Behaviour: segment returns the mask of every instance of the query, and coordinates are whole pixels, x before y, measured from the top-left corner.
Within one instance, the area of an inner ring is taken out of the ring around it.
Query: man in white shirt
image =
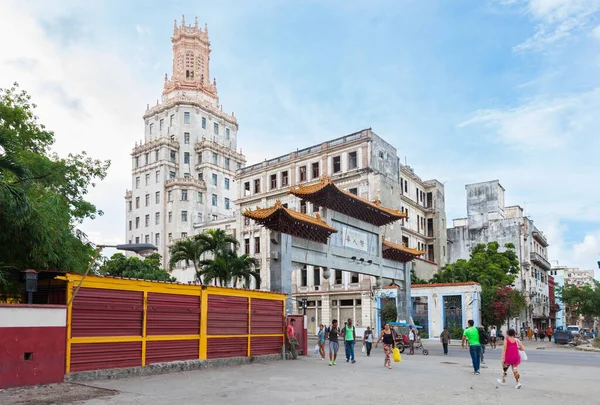
[[[409,336],[409,343],[410,353],[408,354],[413,355],[414,353],[414,345],[416,338],[416,332],[412,325],[411,327],[410,325]]]
[[[496,345],[497,331],[495,326],[492,326],[490,330],[489,336],[490,338],[490,345],[492,348],[492,350],[496,350]]]

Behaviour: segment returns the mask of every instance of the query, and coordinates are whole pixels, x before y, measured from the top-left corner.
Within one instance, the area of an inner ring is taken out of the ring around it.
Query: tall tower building
[[[184,16],[179,27],[176,20],[172,39],[173,47],[173,65],[171,77],[165,74],[162,100],[152,107],[148,105],[144,115],[144,140],[136,144],[132,151],[132,189],[126,191],[126,240],[130,243],[154,243],[163,257],[163,266],[167,266],[169,258],[168,248],[174,240],[192,235],[195,227],[199,227],[209,222],[233,216],[237,189],[233,184],[236,170],[244,166],[246,157],[236,151],[238,124],[234,114],[225,113],[219,102],[216,79],[210,79],[210,45],[207,26],[199,29],[197,18],[194,25],[186,25]]]

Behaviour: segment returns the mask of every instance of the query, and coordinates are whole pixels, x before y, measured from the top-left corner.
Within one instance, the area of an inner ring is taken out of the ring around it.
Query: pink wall
[[[11,387],[62,382],[65,374],[66,328],[66,306],[30,305],[0,305],[0,389]]]

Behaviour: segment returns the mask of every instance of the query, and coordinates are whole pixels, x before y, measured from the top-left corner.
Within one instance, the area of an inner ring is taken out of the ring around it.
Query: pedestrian
[[[529,341],[531,341],[533,336],[533,331],[530,326],[529,328],[528,326],[527,331],[527,336]]]
[[[291,354],[293,359],[296,360],[298,356],[296,350],[298,346],[298,342],[295,337],[295,332],[294,327],[296,319],[292,318],[289,323],[286,330],[287,331],[287,335],[289,347]]]
[[[465,350],[465,341],[468,341],[469,345],[469,348],[475,375],[480,375],[481,349],[479,338],[479,331],[474,325],[474,320],[468,320],[468,327],[463,334],[461,347]]]
[[[396,347],[396,346],[393,334],[388,323],[386,323],[383,330],[381,332],[379,338],[376,343],[375,347],[377,348],[378,344],[383,340],[384,358],[384,366],[391,370],[391,355],[392,349]]]
[[[337,354],[339,350],[339,344],[338,339],[340,333],[337,320],[333,318],[331,326],[327,329],[326,334],[329,340],[329,366],[336,365]]]
[[[534,337],[535,337],[535,341],[539,340],[538,339],[539,331],[537,327],[535,327],[533,331]]]
[[[366,352],[368,357],[369,357],[372,349],[373,336],[373,332],[370,327],[371,326],[367,326],[367,328],[364,333],[363,338],[363,343],[366,347]]]
[[[321,360],[325,360],[325,329],[323,324],[319,324],[318,340],[319,352]]]
[[[409,342],[409,346],[410,350],[409,354],[412,355],[414,355],[414,345],[417,335],[412,325],[411,325],[409,329],[409,335],[408,333]]]
[[[479,339],[481,347],[481,364],[485,364],[484,358],[485,356],[486,347],[489,342],[489,336],[486,330],[482,326],[478,328],[479,334]]]
[[[519,389],[523,386],[520,381],[520,375],[518,369],[521,361],[519,352],[520,350],[524,351],[525,349],[521,342],[515,337],[516,333],[514,329],[509,329],[507,333],[508,336],[504,343],[502,357],[501,356],[503,373],[502,378],[497,380],[502,385],[506,385],[506,380],[508,368],[512,367],[513,374],[517,384],[514,388]]]
[[[548,327],[546,331],[546,333],[550,342],[551,342],[553,334],[553,332],[551,327]]]
[[[489,335],[490,341],[490,345],[492,348],[492,350],[496,350],[497,348],[496,349],[497,330],[495,325],[492,325]]]
[[[445,355],[448,355],[448,346],[450,343],[450,336],[449,332],[445,326],[443,331],[440,335],[440,342],[442,343],[443,349]]]
[[[525,336],[525,329],[523,328],[521,328],[520,332],[521,340],[524,340]]]
[[[346,358],[346,362],[351,362],[352,364],[356,363],[355,358],[354,349],[356,338],[355,328],[352,323],[352,319],[350,317],[345,324],[345,326],[341,333],[344,338],[344,343]]]

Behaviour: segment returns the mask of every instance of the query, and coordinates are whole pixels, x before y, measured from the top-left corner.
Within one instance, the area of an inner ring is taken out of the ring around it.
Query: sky
[[[216,77],[223,110],[235,113],[239,123],[238,143],[250,164],[369,127],[397,148],[400,156],[424,179],[437,179],[445,185],[447,219],[466,216],[465,184],[498,179],[506,190],[506,205],[521,205],[550,242],[549,259],[568,266],[594,270],[600,257],[600,134],[600,0],[386,0],[356,1],[280,0],[158,1],[3,0],[0,5],[0,89],[17,83],[32,95],[41,122],[56,133],[55,151],[62,155],[86,150],[91,156],[113,162],[107,178],[87,195],[106,214],[83,224],[83,229],[95,243],[123,243],[125,236],[125,189],[131,188],[131,149],[143,136],[143,112],[160,97],[165,73],[172,73],[172,22],[184,13],[189,24],[197,16],[201,25],[207,22],[212,46],[210,74]]]

